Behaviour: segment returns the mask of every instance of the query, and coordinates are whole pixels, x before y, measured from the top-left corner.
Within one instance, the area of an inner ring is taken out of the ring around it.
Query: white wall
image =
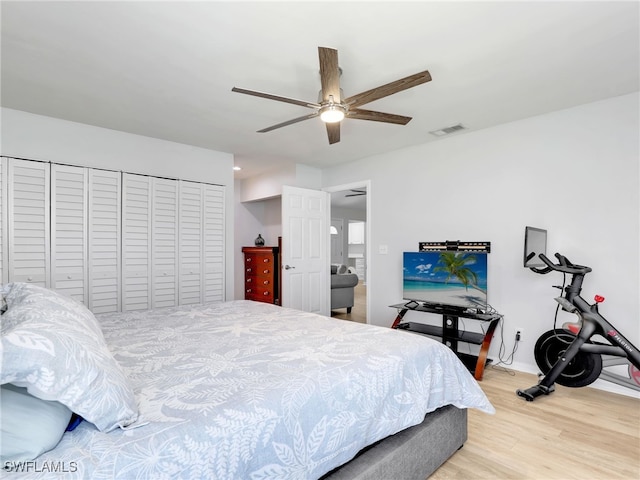
[[[323,186],[328,187],[362,179],[364,171],[372,183],[369,293],[371,300],[370,324],[390,325],[396,313],[389,306],[402,300],[402,251],[417,250],[419,241],[466,240],[492,241],[492,252],[489,257],[489,302],[504,316],[506,349],[511,352],[515,330],[523,329],[523,341],[515,355],[514,368],[537,373],[532,348],[538,336],[553,326],[556,290],[551,286],[562,283],[561,274],[537,275],[522,267],[524,226],[529,225],[549,229],[548,253],[560,252],[576,263],[593,267],[584,284],[583,297],[591,300],[596,292],[607,297],[600,311],[633,343],[640,346],[640,258],[639,97],[637,93],[448,138],[323,170]],[[496,358],[500,342],[500,332],[496,333],[489,356]],[[405,318],[415,322],[426,315],[410,313]],[[378,254],[378,245],[388,245],[388,255]],[[576,318],[565,313],[559,323]]]
[[[233,158],[232,154],[81,124],[10,109],[1,108],[1,137],[0,154],[5,156],[83,166],[172,178],[225,185],[226,251],[226,299],[234,298],[234,227],[234,207]]]

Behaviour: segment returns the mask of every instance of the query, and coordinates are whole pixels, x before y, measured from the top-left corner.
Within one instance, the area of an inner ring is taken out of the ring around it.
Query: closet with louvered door
[[[121,311],[121,291],[120,287],[121,269],[121,173],[107,170],[88,169],[88,209],[89,213],[88,218],[88,308],[95,313],[107,313]]]
[[[173,306],[178,305],[178,181],[158,178],[152,178],[152,197],[151,201],[152,215],[152,236],[151,240],[152,250],[152,308]]]
[[[27,282],[49,287],[50,281],[50,165],[46,163],[9,158],[2,158],[3,163],[6,162],[7,181],[3,183],[7,189],[6,241],[2,243],[8,246],[7,280],[11,282]]]
[[[14,281],[31,282],[58,290],[82,302],[95,313],[127,311],[225,300],[224,200],[225,187],[75,166],[71,166],[1,157],[0,172],[1,245],[0,254],[0,275],[3,283]]]
[[[52,164],[51,169],[51,288],[75,299],[88,306],[88,287],[87,244],[88,172],[87,168]]]
[[[152,251],[151,234],[151,178],[146,176],[123,173],[122,226],[122,311],[151,309],[151,289],[152,285],[151,270],[151,255]]]

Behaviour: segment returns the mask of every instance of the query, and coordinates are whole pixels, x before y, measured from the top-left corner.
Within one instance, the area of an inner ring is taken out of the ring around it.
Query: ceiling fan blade
[[[319,109],[320,105],[316,103],[312,102],[308,102],[281,96],[266,93],[257,91],[233,87],[232,90],[233,92],[245,94],[259,97],[283,102],[301,106],[309,108]]]
[[[318,111],[310,114],[290,120],[256,131],[259,133],[263,133],[267,132],[286,126],[300,122],[309,119],[313,118],[318,116]]]
[[[334,144],[340,142],[340,122],[333,123],[326,123],[326,127],[328,136],[329,144]]]
[[[334,103],[340,103],[340,82],[339,84],[340,75],[338,61],[338,53],[336,49],[324,47],[318,47],[319,55],[320,73],[322,89],[322,102],[328,102],[332,95]]]
[[[350,109],[347,113],[348,118],[358,119],[405,125],[413,118],[399,115],[354,108],[356,109]]]
[[[366,195],[366,190],[358,190],[352,189],[351,191],[355,193],[347,194],[346,193],[345,197],[349,197],[360,196]]]
[[[351,107],[357,107],[396,93],[419,85],[432,80],[431,76],[428,71],[424,71],[387,84],[355,95],[347,98],[343,101]]]

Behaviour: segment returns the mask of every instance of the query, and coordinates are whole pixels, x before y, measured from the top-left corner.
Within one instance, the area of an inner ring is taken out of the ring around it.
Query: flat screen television
[[[543,229],[527,226],[526,225],[525,231],[523,266],[526,268],[541,268],[546,267],[546,264],[540,259],[539,254],[543,253],[546,257],[547,231]]]
[[[488,254],[484,252],[452,251],[429,251],[425,252],[403,252],[403,299],[426,304],[436,307],[460,309],[473,309],[484,312],[487,307],[487,260]]]

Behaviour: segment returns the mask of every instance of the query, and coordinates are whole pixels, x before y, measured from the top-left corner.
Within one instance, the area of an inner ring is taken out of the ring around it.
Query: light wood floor
[[[469,438],[463,447],[431,476],[429,480],[458,479],[516,479],[520,480],[575,479],[585,480],[640,479],[640,400],[587,387],[573,389],[560,386],[550,395],[528,402],[515,395],[516,388],[526,388],[538,382],[534,375],[488,367],[480,384],[497,411],[494,416],[473,410],[469,411]]]
[[[463,448],[436,471],[428,480],[467,479],[568,480],[611,480],[616,479],[640,480],[640,400],[588,387],[572,389],[560,386],[550,395],[528,402],[517,396],[515,389],[526,388],[538,383],[535,375],[489,366],[480,385],[496,409],[496,415],[489,415],[473,410],[469,410],[468,439]],[[356,288],[354,309],[348,315],[344,308],[331,313],[336,318],[366,323],[366,288],[361,281]]]

